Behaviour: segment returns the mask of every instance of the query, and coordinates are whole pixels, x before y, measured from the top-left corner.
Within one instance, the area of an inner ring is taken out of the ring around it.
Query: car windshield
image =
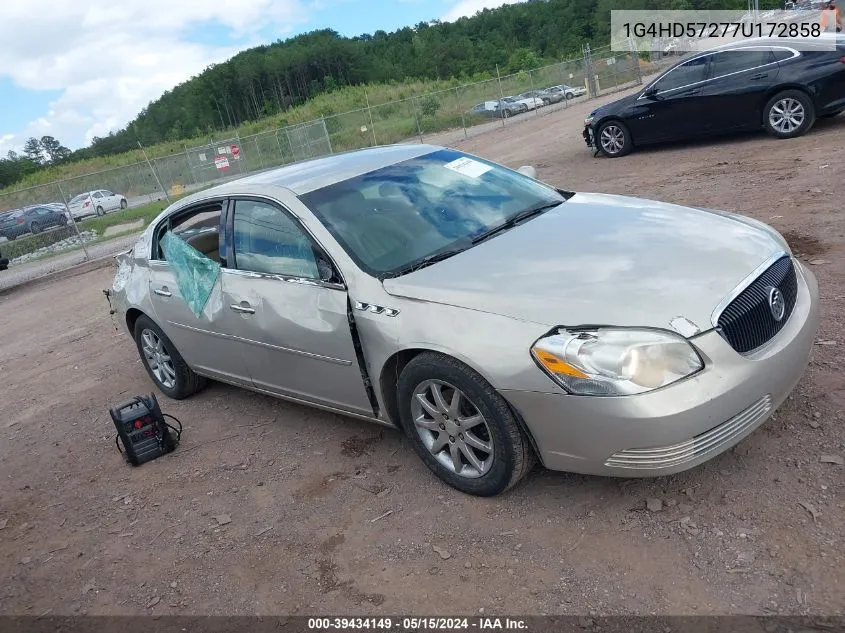
[[[382,278],[404,274],[434,258],[464,250],[511,220],[564,202],[566,197],[551,187],[493,163],[452,150],[443,149],[386,167],[303,195],[301,199],[327,228],[353,260],[367,273]]]

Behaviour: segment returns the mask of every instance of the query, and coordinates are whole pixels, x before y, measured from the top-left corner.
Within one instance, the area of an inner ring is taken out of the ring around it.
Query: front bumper
[[[762,348],[747,356],[739,355],[714,329],[691,339],[705,361],[705,368],[694,376],[668,387],[641,395],[618,397],[595,397],[503,390],[502,394],[520,414],[534,438],[542,461],[547,468],[587,474],[632,477],[656,476],[680,472],[706,461],[733,446],[760,426],[786,398],[802,376],[810,357],[819,323],[819,303],[817,282],[811,272],[799,264],[798,297],[789,321],[777,335]]]
[[[583,131],[583,136],[588,147],[594,147],[594,138],[592,126],[586,124]]]

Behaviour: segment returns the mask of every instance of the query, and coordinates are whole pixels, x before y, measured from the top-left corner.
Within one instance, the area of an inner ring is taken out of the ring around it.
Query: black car
[[[64,226],[68,221],[66,214],[52,207],[44,206],[33,206],[22,209],[11,211],[0,215],[0,234],[10,240],[14,240],[21,235],[28,233],[38,233],[51,226]]]
[[[845,109],[845,38],[836,35],[835,49],[803,40],[800,47],[795,39],[758,39],[721,46],[708,51],[691,54],[669,69],[640,92],[598,108],[586,117],[583,135],[588,145],[611,157],[623,156],[639,145],[741,131],[764,129],[777,138],[793,138],[806,133],[817,118],[835,116]]]

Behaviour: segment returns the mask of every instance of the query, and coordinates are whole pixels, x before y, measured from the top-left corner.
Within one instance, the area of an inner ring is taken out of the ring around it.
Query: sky
[[[124,127],[140,110],[167,90],[200,73],[208,65],[224,61],[240,50],[315,29],[331,28],[348,37],[381,30],[389,31],[434,19],[449,21],[518,0],[28,0],[4,1],[0,23],[0,141],[0,156],[5,157],[9,149],[20,152],[27,138],[52,135],[72,150],[88,145],[93,138]]]

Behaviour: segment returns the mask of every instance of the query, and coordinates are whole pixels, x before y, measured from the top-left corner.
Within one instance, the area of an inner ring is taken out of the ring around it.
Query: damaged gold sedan
[[[173,399],[191,396],[211,379],[403,429],[428,467],[451,486],[475,495],[495,495],[517,483],[537,460],[550,469],[616,476],[651,476],[687,470],[734,445],[768,419],[798,381],[808,361],[819,319],[817,284],[811,272],[793,258],[784,239],[770,227],[742,216],[625,197],[567,192],[537,181],[531,169],[516,171],[451,149],[415,144],[377,148],[327,157],[258,174],[191,195],[172,205],[150,224],[132,251],[121,256],[110,296],[137,346],[143,364],[158,388]]]

